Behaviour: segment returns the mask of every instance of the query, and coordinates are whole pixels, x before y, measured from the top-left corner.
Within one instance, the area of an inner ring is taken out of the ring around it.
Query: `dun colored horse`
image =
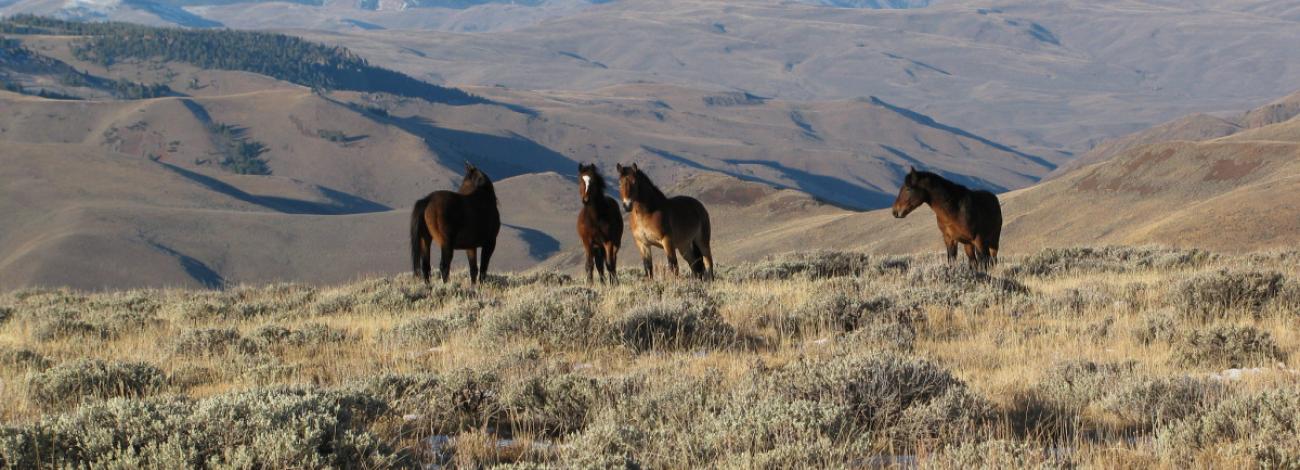
[[[1002,220],[1000,204],[996,196],[988,191],[972,190],[947,180],[936,174],[928,172],[918,172],[913,168],[908,174],[893,206],[893,215],[897,218],[903,218],[922,204],[929,204],[936,216],[945,244],[949,261],[955,261],[957,254],[957,244],[962,243],[972,268],[987,268],[996,264]]]
[[[497,199],[492,182],[483,172],[467,162],[466,173],[460,188],[457,192],[437,191],[416,202],[411,217],[411,252],[413,268],[427,285],[430,273],[431,242],[436,242],[441,249],[439,270],[444,283],[448,281],[454,249],[465,249],[468,258],[471,283],[476,283],[485,278],[501,225]],[[482,248],[481,268],[478,264],[477,248]]]
[[[659,247],[665,250],[669,268],[674,275],[678,274],[677,253],[681,254],[695,275],[702,278],[713,278],[714,265],[710,246],[711,228],[708,213],[702,203],[693,198],[685,196],[666,197],[635,164],[627,168],[620,164],[617,168],[620,176],[620,193],[624,209],[631,214],[630,225],[632,236],[641,254],[646,277],[653,278],[651,247]]]
[[[587,280],[589,284],[593,283],[593,267],[598,271],[602,282],[606,282],[606,269],[609,273],[608,282],[617,285],[617,255],[620,247],[623,230],[623,220],[616,200],[605,195],[605,182],[594,164],[586,165],[579,163],[579,191],[583,206],[578,215],[577,222],[577,231],[585,251]]]

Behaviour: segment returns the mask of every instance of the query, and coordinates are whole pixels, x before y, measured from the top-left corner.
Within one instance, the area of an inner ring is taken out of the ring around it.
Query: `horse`
[[[488,176],[470,163],[466,162],[466,173],[458,191],[436,191],[415,203],[412,213],[410,231],[413,269],[428,285],[430,274],[431,243],[436,242],[441,249],[439,269],[443,283],[448,282],[451,263],[454,249],[465,249],[468,259],[471,283],[477,283],[486,278],[491,257],[494,251],[501,224],[497,197],[492,183]],[[481,267],[478,263],[476,250],[481,248]]]
[[[602,283],[606,282],[606,269],[609,273],[608,283],[617,284],[617,255],[620,248],[623,231],[623,221],[617,200],[605,195],[605,182],[594,164],[586,165],[579,163],[579,192],[583,206],[578,215],[577,222],[577,231],[585,252],[587,281],[589,285],[593,283],[593,266],[599,273]]]
[[[935,214],[946,247],[948,262],[955,262],[957,255],[957,244],[963,244],[971,267],[976,269],[989,268],[996,265],[1002,221],[1000,203],[993,193],[981,190],[972,190],[930,172],[919,172],[912,168],[906,177],[892,208],[893,216],[900,219],[922,204],[929,204]]]
[[[710,246],[711,228],[708,212],[700,201],[686,196],[666,197],[635,164],[627,167],[619,164],[617,168],[619,175],[621,200],[624,210],[631,214],[629,222],[633,238],[640,252],[646,278],[653,278],[652,247],[661,247],[666,253],[669,269],[674,275],[678,275],[677,252],[681,254],[696,277],[703,279],[712,279],[714,274],[714,264]]]

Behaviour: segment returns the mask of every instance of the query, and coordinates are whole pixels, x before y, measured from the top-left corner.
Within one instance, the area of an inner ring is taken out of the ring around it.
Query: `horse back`
[[[451,243],[453,248],[464,249],[480,247],[496,239],[500,228],[500,218],[498,208],[492,203],[476,203],[467,196],[451,191],[436,191],[430,195],[425,217],[436,239],[440,245]]]
[[[669,216],[675,232],[685,233],[708,232],[710,225],[708,210],[700,201],[690,196],[676,196],[668,199]]]

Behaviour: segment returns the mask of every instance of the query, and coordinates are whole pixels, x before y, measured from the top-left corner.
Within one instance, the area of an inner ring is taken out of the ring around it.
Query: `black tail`
[[[428,198],[424,198],[415,202],[411,218],[410,232],[411,256],[414,272],[417,276],[421,276],[422,258],[424,251],[428,249],[427,240],[431,238],[424,220],[423,214],[428,203]]]

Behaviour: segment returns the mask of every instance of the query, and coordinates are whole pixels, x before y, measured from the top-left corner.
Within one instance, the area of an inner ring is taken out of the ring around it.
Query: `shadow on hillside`
[[[517,230],[521,233],[521,237],[527,244],[528,250],[530,257],[539,260],[544,260],[559,252],[561,247],[559,240],[539,230],[510,224],[503,224],[504,226]]]
[[[241,201],[263,207],[267,209],[286,214],[307,215],[338,215],[359,214],[388,211],[390,208],[381,204],[340,191],[318,186],[319,190],[330,202],[316,202],[273,196],[263,196],[251,194],[219,179],[174,165],[158,161],[163,167],[210,190],[221,193]]]
[[[737,165],[755,165],[768,167],[782,173],[797,183],[796,189],[814,196],[828,203],[857,210],[870,210],[889,206],[893,201],[893,196],[866,188],[835,177],[819,175],[786,166],[776,162],[760,160],[723,160],[727,163]],[[778,187],[786,187],[784,185],[763,181],[767,184]],[[834,199],[829,199],[826,195],[833,195]]]
[[[459,169],[464,161],[472,162],[495,180],[532,173],[551,172],[570,175],[576,165],[575,161],[524,136],[512,132],[509,137],[440,127],[433,121],[421,116],[400,117],[379,115],[356,104],[331,100],[379,123],[396,126],[404,131],[422,138],[425,144],[439,156],[442,164],[448,168]]]
[[[223,289],[226,285],[226,281],[219,273],[208,266],[204,263],[190,256],[186,255],[156,241],[146,239],[145,242],[151,247],[163,253],[176,258],[187,275],[205,287],[211,289]]]

